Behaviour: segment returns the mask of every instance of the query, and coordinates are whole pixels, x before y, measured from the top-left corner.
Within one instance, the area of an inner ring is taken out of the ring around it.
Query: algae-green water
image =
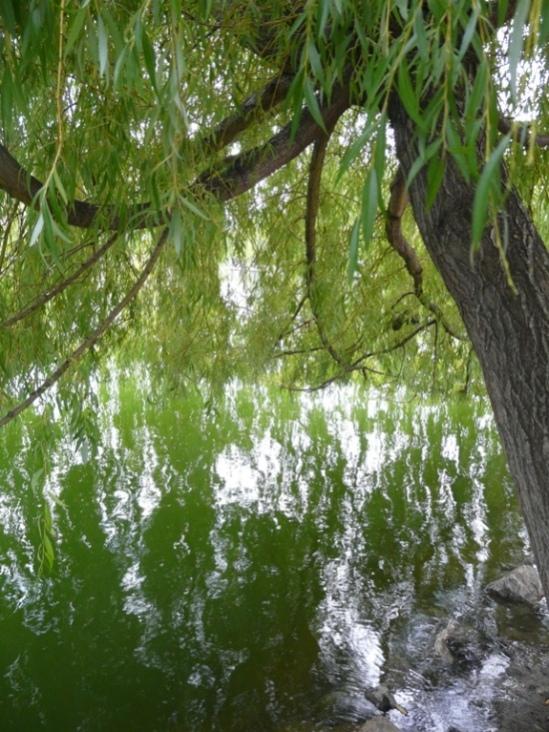
[[[75,440],[69,429],[45,433],[39,419],[28,419],[0,436],[0,730],[7,731],[123,730],[240,731],[323,729],[330,725],[358,723],[373,713],[363,693],[392,672],[404,701],[414,704],[414,692],[428,687],[419,659],[429,655],[435,629],[451,615],[486,602],[482,587],[506,565],[519,561],[525,551],[526,535],[486,403],[462,399],[426,404],[402,394],[388,398],[349,386],[299,398],[263,389],[231,386],[225,398],[206,404],[199,396],[152,398],[138,379],[114,380],[100,404],[95,446]],[[484,730],[482,718],[464,699],[446,711],[441,730],[455,714]],[[436,729],[436,701],[428,718],[429,701],[423,696],[424,729]],[[55,559],[44,547],[44,531],[51,538]]]

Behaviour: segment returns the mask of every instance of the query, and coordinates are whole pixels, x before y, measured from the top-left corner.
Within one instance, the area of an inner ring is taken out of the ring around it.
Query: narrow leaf
[[[511,138],[511,134],[506,134],[492,153],[481,174],[475,193],[473,208],[472,231],[472,246],[473,250],[478,249],[487,220],[489,207],[490,199],[499,183],[499,167],[506,149]]]
[[[326,132],[326,129],[320,108],[310,79],[305,77],[303,89],[306,105],[316,123]]]
[[[367,176],[363,191],[362,208],[362,227],[364,242],[368,247],[372,237],[378,205],[378,181],[376,167],[371,167]]]
[[[102,76],[106,73],[108,61],[108,48],[107,37],[104,23],[100,14],[97,18],[98,48],[100,73]]]
[[[349,250],[348,274],[351,278],[356,271],[358,266],[358,254],[360,234],[360,219],[358,217],[353,226],[350,239]]]
[[[509,41],[509,60],[510,78],[511,94],[513,99],[516,100],[517,94],[517,79],[518,69],[523,48],[524,31],[530,6],[530,0],[519,0],[516,9],[513,20],[512,29]]]

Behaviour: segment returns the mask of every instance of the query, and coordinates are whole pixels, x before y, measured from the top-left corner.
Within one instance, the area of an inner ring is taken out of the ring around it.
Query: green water
[[[526,538],[494,430],[484,404],[460,402],[433,406],[382,397],[347,388],[303,399],[232,387],[225,401],[205,411],[200,399],[152,399],[143,385],[129,380],[113,386],[100,412],[98,449],[90,451],[62,434],[45,435],[37,425],[12,429],[0,436],[0,591],[0,730],[11,730],[246,730],[306,729],[299,723],[359,722],[372,713],[362,693],[389,672],[400,673],[403,698],[409,702],[421,691],[420,668],[438,624],[454,612],[485,603],[482,587],[508,564],[520,561]],[[45,499],[52,510],[55,556],[54,568],[39,573],[40,524]],[[35,472],[44,462],[38,445],[47,441],[47,476]]]

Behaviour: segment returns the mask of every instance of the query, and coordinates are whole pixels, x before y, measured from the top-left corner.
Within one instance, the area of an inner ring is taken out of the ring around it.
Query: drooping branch
[[[402,232],[402,217],[409,202],[404,174],[399,166],[392,184],[386,219],[386,235],[389,243],[402,259],[408,272],[412,278],[414,285],[414,291],[415,295],[422,305],[435,316],[449,335],[458,340],[464,340],[463,336],[456,332],[437,305],[428,299],[423,290],[423,268],[415,250]]]
[[[389,243],[404,261],[406,269],[413,279],[415,294],[419,297],[423,291],[423,269],[417,254],[404,236],[401,227],[403,215],[409,202],[403,173],[399,167],[392,183],[386,221],[386,233]]]
[[[73,272],[54,286],[44,291],[30,303],[23,308],[0,323],[0,328],[7,328],[12,326],[29,316],[64,290],[79,279],[82,275],[92,267],[103,257],[116,241],[119,237],[118,232],[112,236]]]
[[[0,427],[4,426],[13,420],[22,412],[37,401],[39,397],[52,387],[65,373],[72,365],[78,361],[95,345],[111,326],[119,315],[136,297],[151,273],[167,240],[169,230],[166,226],[162,232],[146,263],[138,277],[125,295],[109,313],[103,321],[93,330],[45,380],[24,399],[0,418]]]
[[[309,301],[317,331],[323,346],[337,364],[345,369],[348,365],[331,342],[324,328],[318,306],[318,302],[315,290],[316,246],[316,224],[320,202],[320,184],[327,146],[333,129],[333,125],[328,129],[326,134],[321,136],[314,144],[309,170],[305,219],[305,243],[306,265],[305,276],[307,297]]]

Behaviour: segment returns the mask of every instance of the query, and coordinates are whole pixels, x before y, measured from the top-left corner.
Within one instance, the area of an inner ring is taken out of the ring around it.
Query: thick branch
[[[95,345],[110,327],[119,315],[137,295],[154,268],[159,256],[168,236],[168,228],[166,227],[160,236],[151,254],[139,276],[126,294],[92,333],[85,339],[79,345],[45,380],[22,401],[0,418],[0,427],[4,426],[15,418],[27,408],[36,402],[38,398],[56,383],[70,367],[74,363],[78,361]]]
[[[221,201],[227,201],[245,192],[296,157],[323,132],[308,111],[304,110],[301,115],[301,121],[297,132],[292,139],[290,123],[265,144],[235,156],[228,156],[220,167],[203,174],[191,187],[191,191],[205,190]],[[105,229],[118,230],[123,227],[131,230],[155,227],[164,224],[169,217],[169,212],[160,213],[151,211],[148,203],[134,204],[123,218],[113,205],[102,206],[77,200],[70,205],[67,214],[68,224],[82,228],[88,228],[98,223]],[[32,205],[43,184],[23,168],[4,146],[0,144],[0,188],[17,200],[27,205]],[[321,111],[326,127],[332,126],[349,105],[349,94],[346,86],[341,85],[335,89],[330,103],[322,105]],[[230,139],[229,130],[218,132],[222,139]],[[271,90],[276,99],[277,94]]]
[[[127,223],[134,229],[146,228],[159,225],[158,216],[150,212],[148,203],[134,205],[123,220],[113,206],[102,206],[75,199],[70,205],[67,212],[67,220],[70,225],[81,228],[89,228],[98,221],[103,222],[106,229],[119,229]],[[43,188],[43,183],[26,171],[10,153],[4,145],[0,144],[0,189],[5,191],[13,198],[28,206],[33,205],[37,196]]]
[[[286,96],[292,81],[291,76],[283,74],[275,77],[258,93],[251,95],[243,104],[240,110],[222,120],[215,128],[199,138],[199,145],[208,152],[214,152],[222,149],[232,142],[239,134],[245,130],[263,113],[272,109],[282,102]]]
[[[221,169],[207,172],[197,180],[197,184],[220,201],[227,201],[247,191],[295,158],[313,142],[325,133],[313,118],[309,111],[305,110],[301,113],[301,120],[296,134],[292,137],[291,130],[292,124],[288,124],[265,144],[236,156],[227,157]],[[348,87],[340,84],[333,92],[331,102],[320,107],[326,130],[332,128],[336,121],[350,105]]]

